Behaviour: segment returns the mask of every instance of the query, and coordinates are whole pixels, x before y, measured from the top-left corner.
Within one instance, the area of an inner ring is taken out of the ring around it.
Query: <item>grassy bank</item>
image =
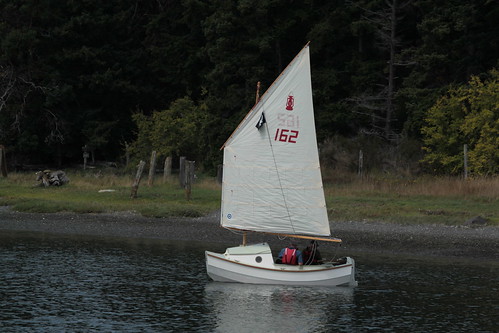
[[[377,221],[403,223],[461,225],[472,217],[480,216],[489,220],[489,225],[499,225],[499,178],[478,178],[465,180],[453,177],[437,177],[399,178],[391,176],[370,176],[360,179],[354,175],[325,177],[325,189],[330,220],[336,220]]]
[[[332,221],[377,221],[403,223],[460,225],[472,217],[481,216],[489,220],[489,224],[499,225],[499,178],[473,179],[465,181],[455,178],[419,178],[410,180],[383,176],[358,178],[353,175],[325,175],[324,179],[327,205],[329,209],[329,216]],[[145,216],[158,217],[183,216],[194,217],[203,215],[220,208],[220,188],[212,178],[199,179],[193,187],[191,201],[186,200],[185,191],[178,186],[176,178],[164,183],[158,178],[153,186],[147,186],[147,180],[143,180],[138,191],[138,198],[130,199],[132,178],[128,176],[119,176],[91,171],[86,173],[80,172],[67,172],[71,182],[66,186],[45,188],[33,187],[35,177],[33,173],[11,173],[8,178],[0,178],[0,205],[8,205],[19,211],[32,212],[53,212],[68,211],[80,213],[122,211],[135,211]],[[101,192],[99,190],[113,190]]]
[[[153,186],[147,186],[147,179],[143,179],[138,190],[138,196],[134,199],[130,198],[131,191],[132,177],[116,175],[90,171],[86,173],[80,172],[66,172],[71,181],[66,185],[58,187],[32,187],[36,183],[34,173],[11,173],[7,179],[0,179],[0,205],[9,205],[15,210],[27,212],[58,212],[65,211],[81,213],[97,213],[119,211],[131,211],[139,213],[145,216],[156,217],[184,216],[189,217],[202,216],[218,208],[220,199],[220,187],[211,180],[202,180],[193,188],[190,201],[186,201],[185,190],[180,188],[176,180],[172,179],[166,182],[156,179]]]

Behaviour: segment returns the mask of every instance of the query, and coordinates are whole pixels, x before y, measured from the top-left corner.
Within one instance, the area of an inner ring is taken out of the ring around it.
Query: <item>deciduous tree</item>
[[[423,160],[434,172],[457,174],[463,170],[463,146],[467,143],[469,152],[469,164],[470,172],[480,175],[489,175],[499,172],[499,71],[493,70],[488,73],[487,78],[483,79],[477,76],[473,76],[467,85],[455,86],[450,88],[446,95],[442,96],[428,112],[426,119],[427,124],[422,129],[426,154]]]

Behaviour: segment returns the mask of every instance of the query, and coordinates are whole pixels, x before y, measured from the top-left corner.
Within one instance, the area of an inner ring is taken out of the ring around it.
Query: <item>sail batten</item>
[[[222,202],[221,225],[227,228],[275,233],[329,236],[330,232],[320,170],[315,128],[310,71],[310,58],[308,44],[295,58],[243,120],[224,145],[224,166],[222,190]]]

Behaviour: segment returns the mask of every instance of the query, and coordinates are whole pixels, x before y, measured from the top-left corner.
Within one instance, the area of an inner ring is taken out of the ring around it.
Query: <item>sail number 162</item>
[[[299,131],[295,130],[282,129],[278,128],[277,127],[274,140],[284,142],[295,143],[299,133]]]

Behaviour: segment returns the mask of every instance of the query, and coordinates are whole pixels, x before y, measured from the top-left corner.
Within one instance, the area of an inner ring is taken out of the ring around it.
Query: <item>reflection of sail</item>
[[[333,288],[280,286],[212,282],[205,286],[205,303],[208,308],[212,308],[217,321],[217,332],[297,332],[309,332],[323,330],[328,321],[328,312],[333,311],[344,304],[352,302],[354,289],[350,288],[340,287]]]

